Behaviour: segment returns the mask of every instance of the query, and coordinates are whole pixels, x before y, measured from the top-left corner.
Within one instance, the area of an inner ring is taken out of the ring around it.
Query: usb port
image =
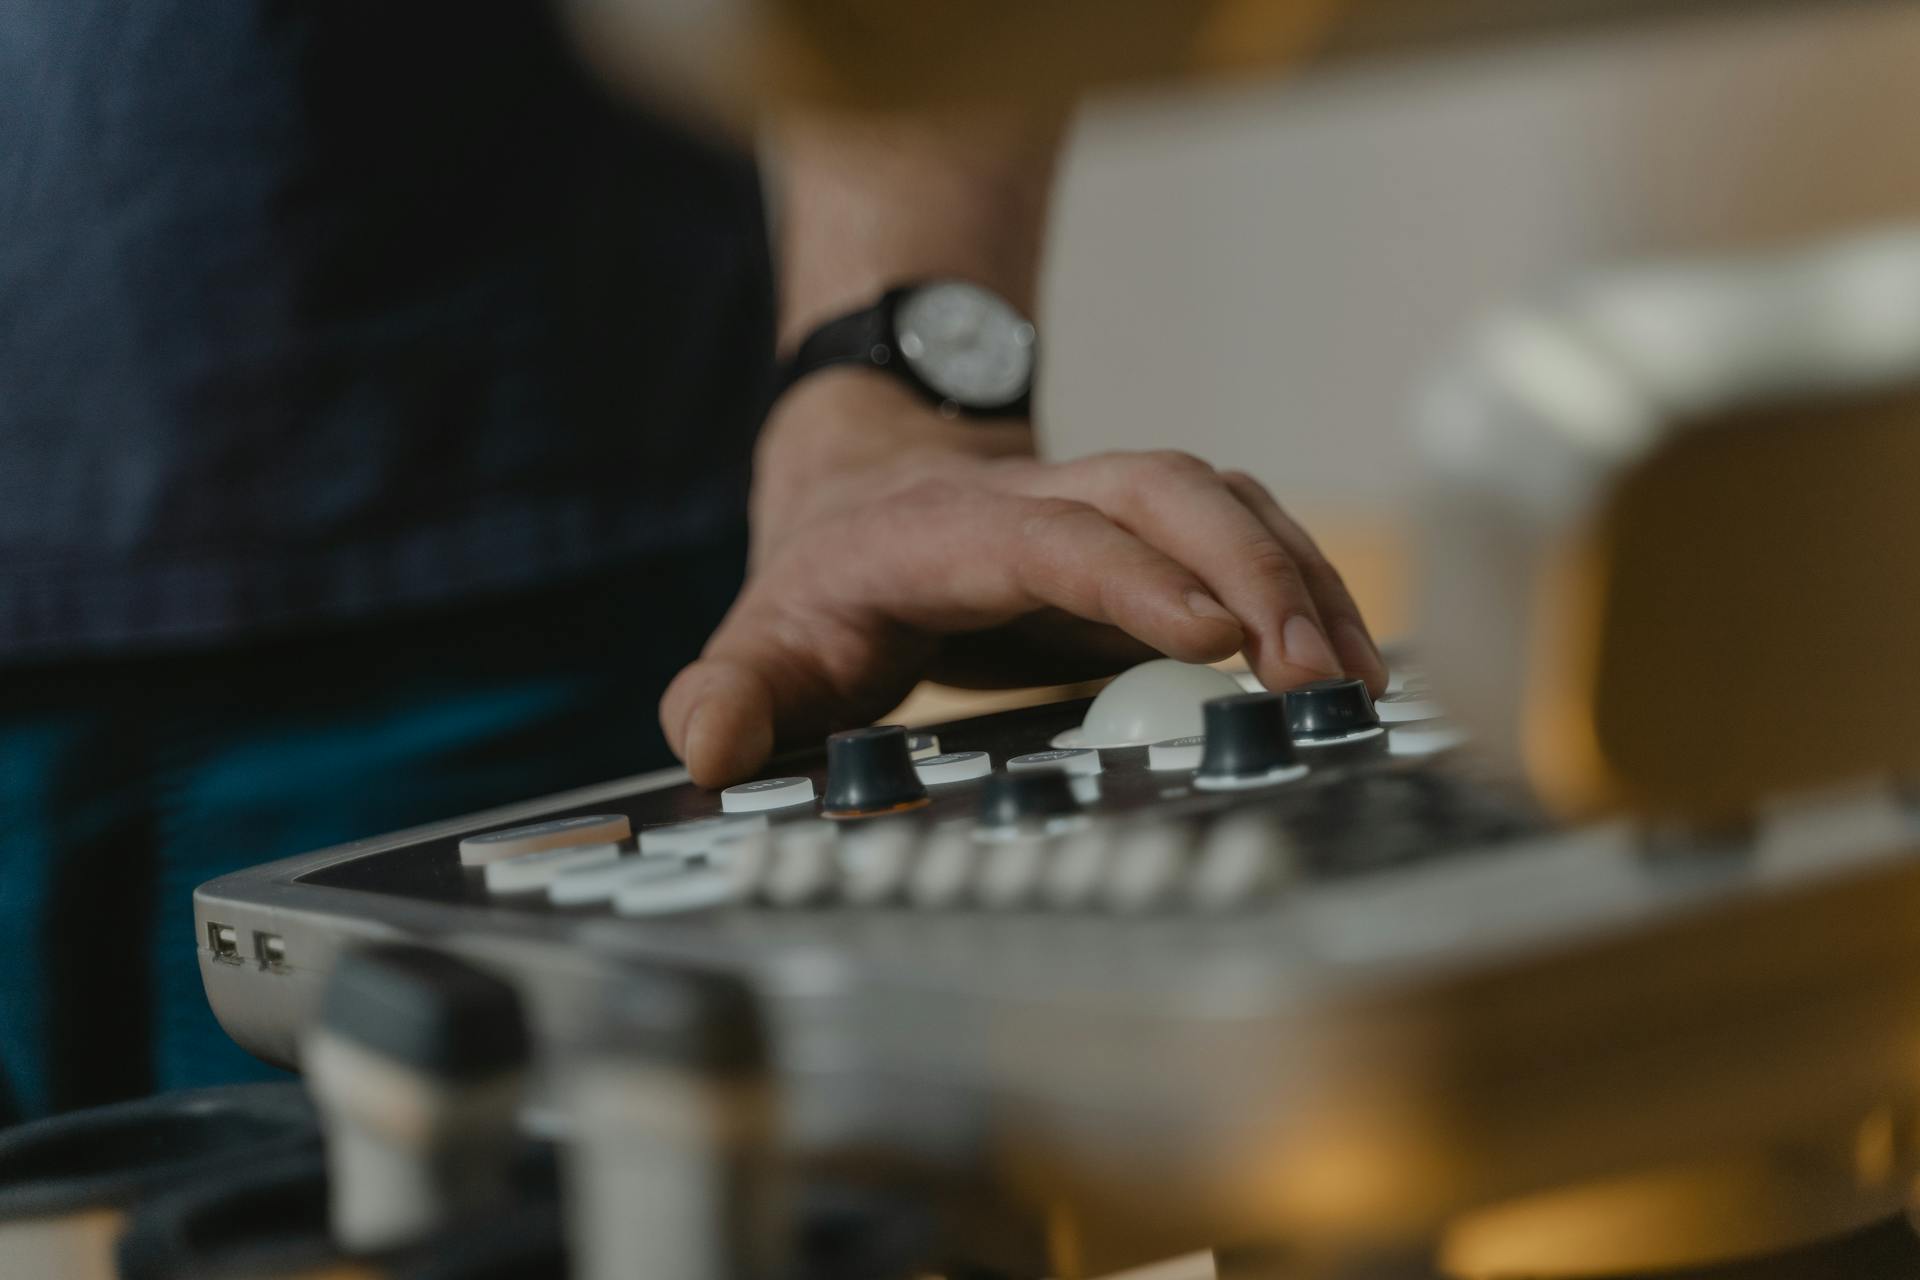
[[[283,937],[277,934],[258,931],[253,934],[255,955],[262,967],[270,969],[279,969],[284,967],[286,962],[286,950]]]
[[[209,921],[206,926],[209,948],[216,960],[239,962],[238,932],[234,927]]]

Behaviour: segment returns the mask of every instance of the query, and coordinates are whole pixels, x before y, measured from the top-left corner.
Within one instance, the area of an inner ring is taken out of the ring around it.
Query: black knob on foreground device
[[[926,801],[927,793],[914,768],[907,731],[899,726],[880,726],[832,734],[827,740],[827,783],[822,808],[829,815],[849,815],[889,811]]]
[[[509,984],[446,954],[407,944],[380,944],[344,952],[334,966],[321,1000],[319,1017],[302,1042],[303,1072],[326,1127],[332,1234],[349,1251],[383,1250],[421,1240],[450,1223],[505,1203],[516,1140],[515,1122],[531,1048],[518,996]]]
[[[1341,738],[1379,727],[1371,697],[1363,680],[1341,678],[1318,681],[1287,690],[1283,696],[1290,733],[1294,742],[1314,742]]]
[[[449,955],[414,946],[393,943],[343,952],[326,985],[320,1009],[319,1026],[399,1068],[442,1079],[472,1079],[516,1069],[527,1061],[529,1045],[518,996],[510,985]]]
[[[1282,695],[1269,692],[1256,692],[1209,700],[1203,704],[1205,744],[1197,775],[1200,780],[1236,780],[1260,778],[1296,763]]]
[[[1010,827],[1078,814],[1082,806],[1073,792],[1072,777],[1061,769],[1044,768],[1010,773],[998,773],[988,778],[981,793],[978,814],[978,822],[985,827]]]
[[[754,989],[743,977],[674,964],[637,964],[621,969],[593,1035],[570,1060],[564,1100],[571,1140],[564,1144],[570,1265],[564,1272],[578,1280],[734,1280],[792,1274],[784,1247],[800,1235],[800,1224],[785,1220],[778,1097],[772,1078],[774,1044]],[[839,1270],[802,1268],[803,1274],[842,1275]]]

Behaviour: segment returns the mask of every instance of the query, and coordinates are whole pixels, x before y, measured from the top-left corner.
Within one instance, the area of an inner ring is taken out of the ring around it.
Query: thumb
[[[774,740],[774,700],[765,681],[750,665],[727,658],[702,658],[682,670],[662,696],[659,721],[673,751],[684,761],[693,781],[702,786],[721,786],[752,774],[770,757]]]

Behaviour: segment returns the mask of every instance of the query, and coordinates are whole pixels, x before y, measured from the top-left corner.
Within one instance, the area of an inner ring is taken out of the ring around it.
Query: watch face
[[[1012,305],[990,291],[967,282],[943,281],[919,287],[901,299],[894,316],[896,346],[915,374],[941,395],[966,408],[991,409],[1011,404],[1029,392],[1035,364],[1035,329]]]

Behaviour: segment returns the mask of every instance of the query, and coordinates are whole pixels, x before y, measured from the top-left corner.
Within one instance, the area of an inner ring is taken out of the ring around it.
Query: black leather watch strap
[[[958,404],[922,379],[895,347],[894,313],[902,299],[920,285],[908,284],[889,290],[873,304],[825,322],[808,335],[779,372],[772,397],[776,401],[801,380],[818,371],[837,366],[867,367],[896,377],[945,413],[984,418],[1026,417],[1030,413],[1031,399],[1027,394],[1009,404],[988,408]]]
[[[892,309],[898,290],[894,290],[873,305],[834,318],[817,327],[803,341],[781,371],[774,391],[777,399],[800,380],[823,369],[843,365],[864,365],[880,369],[905,368],[893,346]],[[906,371],[917,387],[920,381]]]

